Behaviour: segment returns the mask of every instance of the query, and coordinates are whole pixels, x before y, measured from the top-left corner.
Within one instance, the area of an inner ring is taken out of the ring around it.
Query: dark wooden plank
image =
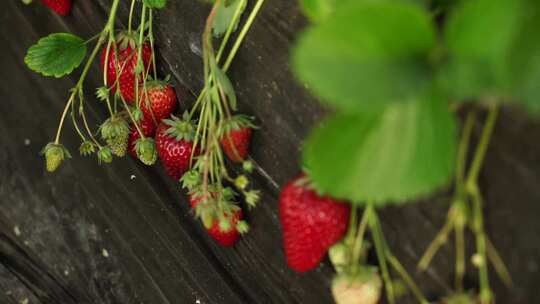
[[[161,168],[147,168],[130,159],[118,160],[110,166],[97,167],[94,159],[74,158],[54,175],[45,173],[39,151],[54,133],[69,87],[74,84],[75,77],[60,80],[44,78],[27,70],[22,61],[26,49],[40,37],[54,31],[66,31],[89,37],[100,30],[110,1],[76,1],[72,16],[61,18],[36,5],[25,8],[19,1],[1,1],[0,6],[0,42],[3,46],[0,58],[0,113],[4,113],[0,121],[0,224],[0,286],[12,293],[0,296],[2,303],[15,303],[28,299],[33,303],[194,303],[198,300],[204,303],[332,303],[328,285],[333,271],[327,263],[311,273],[298,275],[286,268],[282,250],[277,208],[279,187],[298,172],[298,157],[302,140],[324,112],[293,78],[288,65],[289,48],[305,22],[294,0],[268,0],[231,69],[231,76],[237,88],[242,111],[256,116],[262,128],[255,136],[251,157],[256,164],[255,182],[263,191],[263,201],[260,207],[247,214],[253,230],[233,249],[223,249],[213,243],[192,216],[182,191],[162,173]],[[540,145],[530,139],[540,135],[540,124],[531,121],[518,111],[505,110],[499,123],[481,180],[487,201],[487,223],[489,232],[514,276],[516,287],[511,293],[494,280],[500,303],[533,303],[539,296],[536,288],[540,259],[539,206]],[[169,7],[157,16],[160,74],[172,74],[176,85],[185,89],[185,97],[180,102],[185,109],[202,85],[202,66],[200,56],[200,35],[208,8],[195,0],[169,1]],[[442,192],[436,198],[401,208],[388,208],[381,213],[391,247],[412,273],[419,256],[444,219],[447,194]],[[453,252],[446,246],[428,274],[413,274],[425,290],[433,294],[442,294],[451,282]],[[94,64],[86,87],[92,124],[105,117],[105,110],[92,96],[93,88],[99,84],[99,68]],[[78,147],[74,132],[66,131],[63,139],[73,152]],[[122,2],[119,13],[124,18],[127,14],[127,6]]]

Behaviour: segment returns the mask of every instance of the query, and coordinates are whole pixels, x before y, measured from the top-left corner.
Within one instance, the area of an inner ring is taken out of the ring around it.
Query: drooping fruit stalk
[[[216,238],[216,227],[223,233],[231,235],[247,232],[248,228],[247,223],[239,218],[238,196],[242,195],[249,207],[255,206],[259,199],[259,192],[252,189],[248,191],[249,181],[243,173],[236,176],[231,175],[227,168],[221,141],[234,122],[233,115],[236,110],[236,95],[226,72],[264,0],[259,0],[239,34],[227,57],[225,64],[220,67],[220,60],[230,37],[238,21],[245,4],[245,0],[240,3],[231,19],[217,54],[214,52],[212,33],[215,18],[219,9],[226,5],[220,0],[216,0],[208,17],[203,35],[203,54],[205,85],[189,114],[189,119],[197,120],[197,126],[195,130],[194,151],[200,151],[200,156],[192,155],[193,168],[182,177],[182,184],[188,189],[190,196],[197,197],[199,201],[197,210],[202,210],[196,214],[203,222],[211,235],[219,242],[219,238]],[[233,161],[243,162],[244,172],[249,173],[252,168],[251,161],[244,161],[250,140],[244,140],[241,146],[228,149],[237,154]],[[236,191],[231,190],[225,183],[232,185]]]
[[[428,247],[418,264],[418,270],[426,270],[440,247],[446,243],[450,234],[455,233],[456,262],[455,289],[457,295],[461,294],[465,291],[463,287],[463,279],[465,271],[465,252],[464,229],[468,226],[475,237],[476,252],[471,258],[474,266],[478,267],[479,277],[479,292],[478,299],[481,304],[488,304],[493,302],[493,293],[490,287],[488,272],[488,262],[492,263],[498,275],[509,288],[512,284],[512,280],[508,271],[497,251],[485,234],[482,208],[483,200],[478,184],[478,178],[495,125],[499,109],[496,103],[488,103],[488,112],[481,136],[468,171],[466,161],[472,132],[476,119],[476,112],[472,109],[467,115],[463,127],[458,152],[454,198],[447,216],[446,223]]]

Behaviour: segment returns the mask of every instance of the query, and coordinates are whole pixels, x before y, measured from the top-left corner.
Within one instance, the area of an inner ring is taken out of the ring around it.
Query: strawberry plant
[[[238,238],[239,233],[247,233],[248,225],[242,218],[242,211],[238,203],[241,196],[249,207],[254,207],[259,199],[259,191],[252,188],[245,173],[251,172],[253,165],[246,158],[252,131],[255,127],[251,117],[236,114],[238,110],[235,90],[226,74],[239,48],[261,7],[264,0],[257,1],[226,56],[225,50],[233,33],[239,25],[240,18],[247,5],[247,0],[216,0],[208,17],[202,39],[205,84],[191,110],[185,115],[184,122],[196,121],[191,152],[192,169],[185,173],[182,178],[183,186],[188,189],[193,208],[197,217],[201,219],[209,234],[222,246],[232,246]],[[231,162],[242,163],[242,168],[234,174],[226,168],[226,155]],[[218,51],[213,48],[215,38],[221,38]]]
[[[502,260],[484,230],[483,208],[485,204],[478,180],[501,104],[518,106],[534,115],[538,114],[540,91],[538,85],[540,45],[537,39],[540,5],[536,1],[476,0],[451,3],[444,1],[401,0],[396,1],[300,0],[301,5],[312,23],[301,36],[292,53],[292,63],[296,76],[324,103],[335,111],[310,134],[304,146],[303,161],[313,185],[320,194],[350,202],[352,209],[349,231],[341,243],[331,250],[339,253],[346,267],[338,267],[337,282],[346,277],[352,286],[364,287],[363,282],[376,282],[372,274],[366,279],[361,253],[368,242],[361,242],[365,230],[369,229],[389,302],[395,302],[393,286],[389,276],[389,265],[401,276],[422,304],[425,299],[390,251],[383,237],[376,210],[390,204],[406,204],[446,187],[454,180],[454,193],[447,221],[420,261],[418,269],[425,270],[440,246],[446,242],[450,233],[454,231],[456,238],[455,292],[442,302],[451,303],[464,298],[483,303],[493,303],[494,296],[489,283],[488,263],[492,264],[496,273],[510,286],[511,280]],[[471,259],[478,272],[478,290],[472,294],[463,287],[463,278],[466,271],[465,228],[470,228],[475,240],[475,253]],[[470,138],[480,112],[486,113],[480,138],[474,150]],[[465,119],[458,135],[457,109],[465,108]],[[357,227],[356,211],[362,206],[365,210]],[[338,303],[348,303],[336,292]],[[340,284],[336,283],[337,290],[344,290]],[[473,105],[461,107],[466,102]]]
[[[177,103],[172,93],[167,89],[167,103],[173,105],[145,108],[146,104],[152,104],[156,98],[142,98],[156,95],[154,87],[158,85],[155,61],[152,16],[154,8],[163,8],[166,1],[143,1],[141,5],[141,16],[138,29],[132,29],[134,10],[138,1],[132,0],[127,31],[119,32],[114,28],[119,0],[112,3],[108,19],[102,31],[94,37],[86,41],[76,35],[65,33],[55,33],[41,39],[28,50],[25,61],[29,68],[45,76],[61,77],[71,73],[82,63],[87,52],[87,44],[98,39],[84,66],[79,79],[70,93],[60,120],[56,136],[43,150],[46,160],[48,171],[55,171],[63,160],[72,156],[60,141],[62,129],[69,114],[74,127],[82,142],[79,149],[82,156],[96,153],[99,163],[110,163],[114,156],[123,157],[129,148],[135,149],[139,158],[146,164],[153,164],[157,156],[154,141],[150,136],[152,132],[148,132],[148,127],[142,128],[142,123],[154,118],[151,112],[155,109],[160,118],[171,113]],[[84,83],[90,67],[100,52],[104,86],[97,89],[97,97],[105,103],[110,116],[102,123],[97,132],[92,129],[88,122],[85,111],[85,98]],[[137,130],[136,135],[131,135],[132,129]],[[130,138],[137,140],[129,145]],[[95,134],[100,133],[101,141]],[[153,69],[153,81],[150,73]]]
[[[71,34],[63,33],[50,34],[29,49],[25,61],[31,69],[46,76],[61,77],[70,73],[80,65],[85,56],[88,42],[98,40],[85,65],[76,86],[72,89],[61,118],[55,140],[44,147],[47,171],[55,171],[65,159],[72,156],[60,140],[65,120],[69,113],[74,126],[82,141],[79,152],[83,155],[97,154],[99,163],[110,163],[115,156],[121,157],[128,153],[147,165],[153,165],[159,157],[168,175],[183,184],[189,191],[189,199],[197,217],[201,218],[210,235],[222,246],[233,246],[240,234],[247,232],[248,226],[238,205],[239,195],[243,196],[249,207],[255,206],[259,199],[259,191],[252,189],[245,174],[241,173],[235,176],[227,170],[225,155],[233,162],[242,164],[242,171],[250,172],[253,166],[247,157],[252,132],[256,128],[251,117],[237,114],[236,96],[233,86],[226,73],[264,1],[258,0],[229,51],[225,52],[229,41],[240,22],[240,18],[246,7],[247,0],[224,1],[216,0],[208,18],[203,35],[205,86],[191,110],[185,112],[180,119],[172,113],[177,109],[177,95],[168,78],[161,80],[157,79],[153,30],[153,10],[165,7],[166,0],[144,0],[140,5],[141,11],[138,29],[132,29],[134,11],[139,1],[131,0],[128,30],[117,32],[114,27],[119,0],[112,2],[109,18],[102,32],[88,41]],[[88,123],[85,112],[84,83],[90,67],[99,52],[104,85],[96,90],[96,95],[107,107],[109,116],[95,133]],[[218,52],[214,51],[213,38],[222,38]]]

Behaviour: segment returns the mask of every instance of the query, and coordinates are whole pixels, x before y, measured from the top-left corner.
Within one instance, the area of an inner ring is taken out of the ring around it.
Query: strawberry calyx
[[[99,164],[104,163],[111,163],[113,159],[113,154],[111,148],[106,146],[103,146],[102,148],[101,146],[97,154]]]
[[[178,141],[182,140],[189,141],[193,141],[195,136],[195,132],[194,121],[191,120],[188,112],[186,111],[183,115],[181,119],[171,114],[171,119],[164,119],[161,121],[169,127],[165,133],[170,137],[174,138]]]
[[[226,233],[231,231],[234,229],[240,233],[244,233],[248,231],[248,226],[246,222],[241,220],[233,220],[236,214],[242,211],[241,209],[234,200],[236,195],[233,189],[229,187],[219,187],[216,185],[211,185],[208,192],[199,188],[189,192],[189,198],[191,206],[195,212],[195,216],[201,219],[206,229],[211,229],[216,226],[219,227],[219,231]]]
[[[254,123],[254,117],[241,114],[239,114],[230,118],[224,122],[223,129],[224,134],[228,133],[234,130],[240,130],[244,128],[256,129],[258,128]]]
[[[116,36],[117,47],[121,50],[124,50],[128,48],[132,49],[136,49],[139,45],[138,40],[139,39],[136,32],[132,31],[120,31]]]
[[[79,148],[79,151],[82,156],[87,156],[92,154],[95,152],[96,146],[93,142],[89,140],[86,140],[82,142]]]
[[[113,115],[106,120],[100,127],[101,136],[104,140],[113,139],[120,137],[125,137],[129,134],[130,130],[128,122],[120,115],[116,114],[118,115]]]

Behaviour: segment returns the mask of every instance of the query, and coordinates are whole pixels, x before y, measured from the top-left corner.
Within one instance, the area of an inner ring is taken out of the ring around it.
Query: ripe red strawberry
[[[111,44],[107,58],[107,48],[106,46],[101,53],[101,67],[107,69],[107,85],[111,87],[115,91],[118,84],[120,87],[120,92],[122,96],[127,102],[132,103],[135,99],[135,81],[136,77],[135,70],[138,58],[138,53],[136,41],[137,38],[125,33],[121,33],[115,46]],[[141,84],[144,73],[152,68],[152,51],[150,43],[144,43],[142,47],[142,58],[144,71],[140,73],[138,78]],[[117,69],[120,74],[118,78],[118,83],[116,83],[117,79]],[[139,88],[142,92],[142,84]],[[115,47],[118,53],[115,52]],[[107,64],[104,62],[107,60]]]
[[[131,124],[130,129],[131,130],[128,141],[128,151],[131,156],[137,159],[138,157],[135,148],[135,142],[140,138],[140,134],[135,126]],[[147,119],[143,117],[139,122],[139,126],[141,130],[145,137],[154,137],[156,127],[152,119]]]
[[[221,143],[223,150],[229,159],[234,162],[241,162],[247,158],[249,147],[254,126],[251,121],[251,119],[245,116],[239,115],[232,118],[225,126],[225,133],[221,139]]]
[[[163,119],[168,117],[175,109],[177,105],[177,97],[174,88],[166,82],[160,81],[152,81],[147,83],[146,90],[141,92],[140,107],[145,117],[152,119],[159,123]]]
[[[208,233],[216,242],[222,246],[227,247],[232,247],[238,240],[240,236],[240,232],[237,226],[242,219],[243,215],[241,208],[236,207],[231,210],[231,213],[224,215],[224,219],[228,228],[224,232],[220,226],[220,222],[218,218],[214,218],[206,229],[207,229]],[[195,197],[191,194],[189,197],[190,205],[194,210],[201,201],[201,198]]]
[[[285,253],[289,267],[299,272],[305,272],[316,267],[331,246],[342,238],[347,229],[350,210],[350,206],[344,202],[338,201],[326,196],[322,197],[307,187],[307,177],[302,175],[287,184],[282,190],[280,198],[279,208],[283,234]]]
[[[229,221],[228,226],[231,228],[227,231],[221,231],[219,220],[216,219],[208,230],[209,235],[217,242],[221,245],[225,247],[230,247],[234,245],[239,238],[240,234],[237,228],[237,224],[243,217],[242,210],[238,209],[228,216],[225,216],[225,220]]]
[[[194,129],[192,124],[186,112],[182,120],[172,115],[170,119],[164,119],[159,125],[157,129],[155,138],[159,157],[168,175],[174,179],[179,180],[185,172],[189,169],[193,148]],[[193,156],[197,156],[199,152],[197,148]]]
[[[72,0],[42,0],[42,3],[60,15],[64,16],[68,15],[71,9],[72,4]]]

